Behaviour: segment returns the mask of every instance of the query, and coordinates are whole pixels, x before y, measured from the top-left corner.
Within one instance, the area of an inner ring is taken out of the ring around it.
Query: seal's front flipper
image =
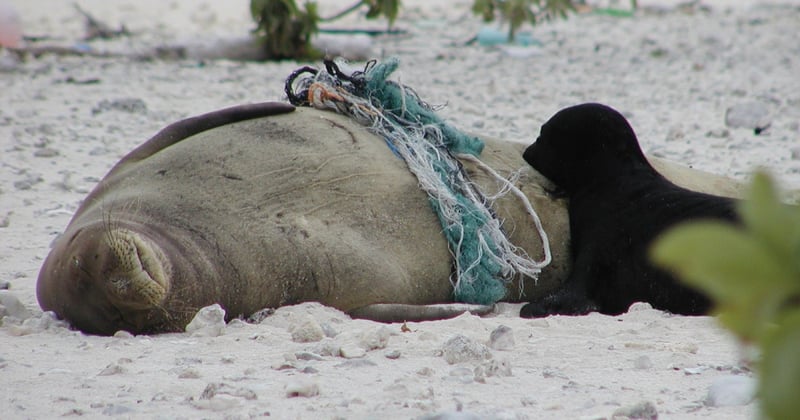
[[[405,304],[372,304],[355,309],[348,312],[351,317],[357,319],[365,319],[384,323],[412,321],[413,322],[439,320],[453,318],[467,312],[481,316],[494,312],[494,305],[485,305],[454,303],[450,304],[415,305]]]

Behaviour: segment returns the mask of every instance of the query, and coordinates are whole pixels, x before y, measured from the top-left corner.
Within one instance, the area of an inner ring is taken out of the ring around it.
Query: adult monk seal
[[[620,113],[605,105],[589,103],[562,109],[541,127],[540,136],[524,153],[524,159],[535,169],[552,181],[569,201],[568,207],[571,238],[572,269],[564,284],[553,294],[525,305],[520,314],[525,317],[538,317],[553,314],[578,315],[594,311],[610,314],[621,314],[635,301],[646,301],[656,308],[680,314],[703,314],[709,309],[709,300],[703,294],[680,283],[665,271],[653,266],[647,256],[648,248],[655,237],[671,226],[690,219],[711,218],[737,222],[734,199],[692,191],[678,186],[657,172],[642,153],[633,129]]]
[[[380,139],[347,118],[334,113],[273,103],[235,107],[189,119],[168,127],[123,158],[87,197],[43,264],[36,289],[41,308],[54,311],[84,332],[109,335],[121,329],[136,333],[181,331],[198,309],[217,302],[224,307],[229,318],[250,314],[260,309],[306,301],[319,301],[358,316],[383,320],[416,319],[409,306],[452,302],[451,257],[438,220],[413,175]],[[541,255],[541,241],[518,200],[508,197],[495,205],[513,241],[533,255]],[[527,168],[516,183],[535,203],[540,215],[555,230],[567,228],[562,205],[550,199],[540,188],[539,175]],[[489,140],[482,155],[485,162],[505,175],[526,166],[521,156],[524,145]],[[566,271],[565,258],[557,258],[535,287],[533,279],[525,279],[525,294],[531,298]],[[465,163],[474,180],[493,192],[499,188],[491,177]],[[441,317],[447,313],[434,306],[419,312],[419,318]],[[518,283],[509,285],[509,298],[519,299]],[[371,304],[399,304],[393,318],[392,307]]]
[[[415,306],[452,302],[451,258],[441,227],[415,177],[379,138],[345,117],[333,113],[275,103],[236,106],[174,123],[123,158],[86,198],[44,262],[37,285],[38,302],[85,332],[108,335],[122,329],[135,333],[181,331],[198,309],[216,302],[225,307],[228,319],[266,308],[306,301],[319,301],[359,317],[387,321],[439,318],[453,313],[452,307],[429,306],[415,310]],[[483,138],[487,142],[480,159],[504,176],[520,170],[516,185],[530,199],[550,237],[553,262],[545,268],[537,282],[525,278],[522,295],[517,282],[508,286],[509,301],[524,301],[544,296],[566,278],[569,268],[569,228],[565,200],[555,199],[542,188],[552,185],[522,160],[523,144]],[[533,256],[541,255],[541,242],[520,200],[510,196],[497,201],[494,207],[512,241]],[[714,191],[739,188],[729,180],[660,161],[664,172],[683,184]],[[463,163],[471,178],[490,194],[498,189],[495,180],[470,162]]]

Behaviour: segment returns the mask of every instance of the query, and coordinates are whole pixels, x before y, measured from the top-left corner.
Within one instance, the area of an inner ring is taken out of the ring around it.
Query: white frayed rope
[[[471,303],[494,303],[505,295],[505,288],[499,291],[480,283],[488,273],[496,280],[508,281],[515,275],[520,275],[520,295],[522,294],[524,276],[537,280],[540,271],[552,261],[547,235],[536,212],[528,199],[510,180],[503,177],[476,157],[484,145],[476,138],[471,139],[444,123],[407,87],[384,79],[397,67],[397,61],[391,61],[367,68],[362,72],[343,73],[335,63],[325,62],[329,72],[306,68],[302,69],[314,75],[297,81],[305,97],[293,95],[291,88],[299,72],[295,72],[287,82],[287,93],[294,102],[299,98],[318,109],[331,109],[351,117],[384,139],[392,150],[404,159],[409,169],[417,178],[420,186],[428,195],[440,219],[456,265],[456,280],[451,279],[457,299]],[[525,251],[510,242],[501,227],[501,223],[492,210],[492,202],[508,193],[512,193],[520,199],[534,223],[542,242],[544,257],[540,262],[533,260]],[[488,200],[467,176],[457,158],[472,162],[503,185],[500,191]],[[466,146],[453,145],[453,137],[473,143]],[[387,102],[392,102],[395,106],[387,110]]]

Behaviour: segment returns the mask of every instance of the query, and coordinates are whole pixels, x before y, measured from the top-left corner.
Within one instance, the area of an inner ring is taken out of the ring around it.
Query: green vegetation
[[[311,38],[320,31],[319,24],[333,21],[358,10],[365,10],[366,19],[385,18],[391,28],[399,13],[402,0],[361,0],[331,17],[325,18],[319,16],[316,2],[306,1],[301,9],[294,0],[250,0],[250,10],[257,27],[252,31],[263,45],[268,56],[274,59],[297,58],[317,58],[320,54],[314,50],[311,44]],[[471,10],[486,22],[492,22],[498,19],[509,24],[509,38],[513,39],[517,30],[526,22],[532,25],[558,17],[566,18],[568,12],[573,11],[575,0],[475,0]]]
[[[313,35],[319,31],[317,24],[319,20],[315,3],[306,3],[303,10],[299,9],[294,0],[251,0],[250,7],[251,15],[257,24],[257,28],[253,31],[263,45],[269,57],[275,59],[309,57],[313,56],[313,49],[310,42]]]
[[[250,12],[257,26],[253,31],[263,45],[268,56],[274,59],[316,58],[320,54],[312,49],[311,38],[319,32],[318,23],[323,22],[333,21],[362,8],[366,8],[366,18],[371,19],[385,16],[391,27],[398,14],[401,0],[361,0],[339,13],[329,18],[323,18],[318,15],[316,2],[306,2],[301,10],[294,0],[250,0]]]
[[[763,413],[767,418],[778,419],[796,418],[800,410],[800,345],[800,208],[782,204],[770,179],[765,174],[756,174],[749,195],[739,209],[744,227],[737,227],[718,222],[692,222],[674,228],[657,241],[652,250],[652,257],[656,263],[670,270],[687,283],[705,291],[711,296],[721,323],[744,341],[757,345],[761,349],[759,393]]]
[[[485,22],[492,22],[497,18],[509,23],[509,39],[513,40],[517,30],[526,22],[533,26],[542,21],[547,21],[557,17],[567,18],[567,12],[574,11],[574,0],[475,0],[472,7],[473,13],[482,17]]]

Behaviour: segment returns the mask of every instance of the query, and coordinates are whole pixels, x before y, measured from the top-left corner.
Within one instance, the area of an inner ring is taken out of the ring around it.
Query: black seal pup
[[[678,314],[704,314],[709,308],[710,302],[706,296],[680,283],[668,273],[653,266],[647,256],[648,247],[657,236],[671,226],[690,219],[711,218],[736,221],[735,200],[688,190],[670,182],[653,168],[641,150],[633,129],[620,113],[602,104],[586,103],[561,110],[542,126],[539,138],[523,152],[525,161],[556,185],[556,193],[567,197],[571,243],[572,270],[561,287],[543,299],[536,299],[522,308],[521,317],[541,317],[553,314],[579,315],[594,311],[612,315],[625,312],[632,303],[639,301],[648,302],[655,308]]]

